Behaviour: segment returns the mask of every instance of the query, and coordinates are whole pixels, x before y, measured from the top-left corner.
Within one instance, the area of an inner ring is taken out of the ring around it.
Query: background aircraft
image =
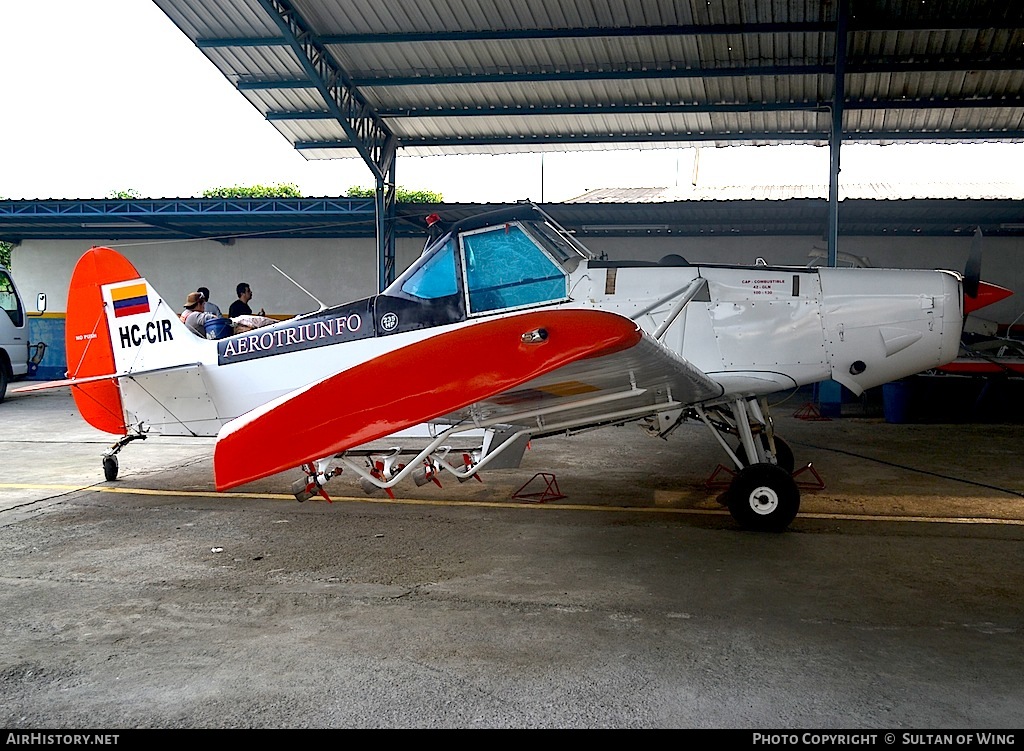
[[[291,487],[299,501],[322,494],[328,481],[347,470],[366,488],[390,490],[408,477],[421,485],[447,472],[463,481],[486,469],[516,467],[529,440],[633,422],[664,439],[687,419],[706,424],[737,470],[724,497],[735,520],[746,529],[783,530],[799,511],[791,448],[774,431],[766,396],[832,378],[856,393],[948,362],[957,357],[965,315],[1010,293],[979,281],[976,252],[964,276],[950,271],[691,264],[676,254],[655,263],[598,259],[534,204],[479,216],[437,232],[419,259],[382,293],[213,341],[195,336],[128,260],[110,248],[92,248],[77,263],[69,291],[67,326],[68,380],[43,386],[70,385],[82,416],[96,428],[122,436],[102,458],[107,479],[117,478],[117,453],[131,441],[153,434],[215,436],[214,473],[218,491],[297,467],[304,473]],[[373,448],[386,438],[388,450]]]

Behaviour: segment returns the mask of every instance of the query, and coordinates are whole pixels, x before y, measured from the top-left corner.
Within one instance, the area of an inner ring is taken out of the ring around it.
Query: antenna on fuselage
[[[319,307],[318,310],[321,311],[327,308],[327,306],[315,296],[307,290],[286,273],[274,264],[272,264],[272,267],[281,274],[293,284],[317,303]]]

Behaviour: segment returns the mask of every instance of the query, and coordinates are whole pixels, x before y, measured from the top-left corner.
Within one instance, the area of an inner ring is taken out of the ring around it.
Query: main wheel
[[[4,364],[0,361],[0,402],[4,401],[9,379]]]
[[[109,482],[117,479],[119,465],[116,455],[110,455],[104,457],[102,461],[103,470],[105,478]]]
[[[774,440],[776,452],[776,465],[792,474],[795,468],[795,460],[792,449],[788,443],[779,436],[775,436]],[[737,457],[746,465],[747,459],[745,450],[742,443],[736,449]],[[761,433],[760,438],[766,450],[768,446],[768,438],[766,434]]]
[[[783,531],[794,519],[799,509],[800,497],[799,490],[791,475],[779,466],[766,463],[759,463],[748,466],[736,474],[727,493],[727,504],[732,517],[744,528],[760,531]]]

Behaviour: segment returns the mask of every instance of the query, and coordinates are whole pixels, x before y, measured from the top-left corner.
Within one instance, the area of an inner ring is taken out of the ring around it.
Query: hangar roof
[[[910,3],[893,0],[647,0],[621,3],[604,0],[344,0],[154,0],[157,4],[254,106],[308,159],[360,156],[379,163],[379,150],[393,148],[403,155],[654,147],[697,141],[724,144],[828,143],[834,96],[841,102],[843,141],[875,142],[1024,139],[1024,4],[1016,0],[930,0]]]

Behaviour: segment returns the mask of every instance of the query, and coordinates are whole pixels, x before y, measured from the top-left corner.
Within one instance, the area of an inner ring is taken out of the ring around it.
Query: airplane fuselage
[[[772,393],[832,378],[856,392],[942,364],[957,355],[961,315],[959,280],[952,274],[930,271],[760,267],[680,266],[582,261],[567,277],[571,298],[530,308],[607,310],[632,320],[649,335],[660,331],[660,343],[721,384],[724,396]],[[436,322],[421,314],[412,327],[403,329],[401,301],[381,295],[299,317],[220,340],[201,340],[179,324],[172,310],[156,320],[118,325],[112,342],[119,367],[143,371],[171,364],[170,352],[187,348],[194,368],[140,374],[122,383],[124,405],[131,421],[142,421],[157,433],[215,436],[223,424],[265,403],[345,369],[441,333],[497,317],[517,315],[523,308],[474,317],[447,314]],[[703,279],[704,285],[679,311],[673,312],[682,291]],[[402,389],[402,373],[394,373],[391,382],[378,384],[378,389]],[[364,398],[365,394],[338,394],[339,400]],[[450,352],[452,358],[473,357],[473,352]]]

